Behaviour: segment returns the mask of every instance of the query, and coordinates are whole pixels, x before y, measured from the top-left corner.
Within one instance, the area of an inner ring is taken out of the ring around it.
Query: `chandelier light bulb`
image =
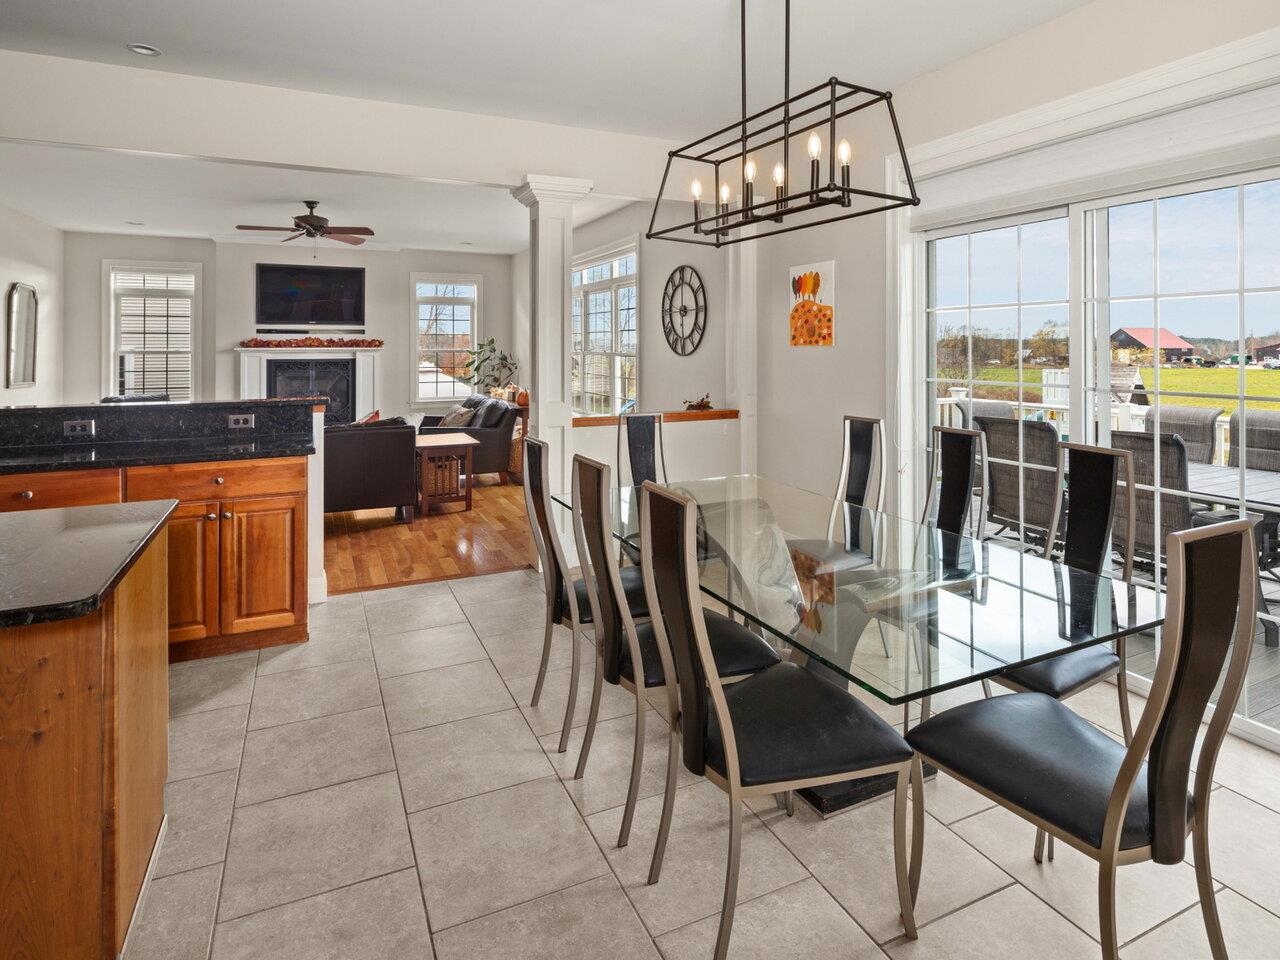
[[[700,199],[702,195],[702,185],[700,180],[695,178],[691,183],[690,189],[692,197],[695,201]]]
[[[727,183],[722,183],[719,192],[720,203],[726,205],[729,203],[731,194],[730,188]]]
[[[837,149],[837,155],[839,163],[843,166],[847,166],[851,163],[852,155],[852,149],[850,143],[845,139],[840,139]]]
[[[744,162],[743,173],[744,182],[749,184],[754,182],[756,176],[757,170],[756,164],[752,158],[748,157]]]
[[[785,185],[786,173],[784,166],[780,161],[773,166],[773,181],[775,186],[780,188]]]
[[[812,132],[809,137],[807,143],[808,154],[811,160],[816,160],[820,158],[822,147],[821,140],[816,132]]]

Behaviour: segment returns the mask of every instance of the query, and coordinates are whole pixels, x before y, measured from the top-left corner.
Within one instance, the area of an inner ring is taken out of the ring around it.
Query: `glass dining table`
[[[926,716],[933,696],[1074,650],[1157,629],[1163,621],[1163,596],[1152,588],[1086,572],[1001,543],[945,533],[934,526],[857,507],[763,477],[743,475],[667,483],[698,503],[699,581],[702,592],[797,660],[841,683],[850,682],[888,705],[904,707],[904,723],[910,722],[910,704],[918,700]],[[624,487],[612,491],[614,536],[633,548],[639,544],[640,488]],[[825,802],[837,808],[859,800],[828,789]],[[563,530],[569,531],[570,496],[558,495]]]

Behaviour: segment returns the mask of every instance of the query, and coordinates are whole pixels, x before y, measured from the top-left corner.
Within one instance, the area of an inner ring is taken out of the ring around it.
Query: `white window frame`
[[[614,277],[570,288],[570,321],[572,325],[572,303],[580,301],[582,322],[583,351],[572,350],[572,329],[570,333],[569,368],[572,388],[572,369],[575,358],[582,358],[584,373],[586,356],[609,356],[614,371],[610,378],[611,411],[604,413],[579,409],[574,403],[573,412],[574,416],[609,416],[618,414],[622,400],[618,370],[619,361],[626,357],[634,360],[636,375],[635,410],[641,409],[640,377],[641,361],[641,299],[639,243],[637,238],[620,243],[608,245],[574,257],[570,274],[576,273],[588,267],[630,256],[635,260],[635,272],[621,277]],[[586,350],[587,332],[587,299],[590,293],[612,290],[612,322],[613,338],[612,349],[606,352]],[[634,354],[619,351],[620,322],[618,293],[622,287],[635,287],[635,329],[636,345]]]
[[[482,340],[481,334],[483,318],[483,274],[416,272],[409,275],[409,315],[410,347],[408,360],[410,393],[409,408],[417,410],[429,410],[449,407],[461,401],[462,397],[448,398],[419,398],[418,393],[419,356],[417,343],[419,318],[418,313],[419,302],[417,287],[419,283],[442,284],[474,285],[476,290],[472,310],[471,333],[471,350]]]
[[[101,365],[100,397],[118,394],[115,372],[117,368],[119,325],[116,316],[113,277],[114,272],[194,273],[195,289],[192,302],[191,357],[191,400],[195,402],[203,399],[203,365],[202,361],[203,317],[203,266],[202,262],[169,261],[109,260],[102,260],[101,282],[102,328],[105,332],[105,339],[100,343]]]

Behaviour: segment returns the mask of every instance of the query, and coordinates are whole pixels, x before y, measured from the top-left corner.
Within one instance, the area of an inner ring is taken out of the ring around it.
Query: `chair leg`
[[[918,939],[914,916],[914,902],[910,880],[910,855],[908,851],[907,826],[907,813],[908,791],[912,764],[905,764],[899,768],[894,800],[893,828],[894,832],[894,858],[901,918],[906,936],[910,939]]]
[[[1121,667],[1116,679],[1119,703],[1119,709],[1123,735],[1126,745],[1131,744],[1133,735],[1127,684],[1127,672],[1125,659],[1122,654],[1121,661]]]
[[[579,625],[574,622],[571,626],[571,674],[565,715],[558,747],[558,752],[562,753],[566,752],[576,706],[581,660],[581,634]]]
[[[1046,857],[1049,862],[1053,862],[1055,853],[1055,837],[1052,835],[1047,835],[1047,840]]]
[[[912,905],[916,902],[920,884],[925,826],[924,788],[923,781],[923,764],[918,753],[913,760],[911,772],[912,788],[912,815],[911,856],[909,870],[909,880]]]
[[[1099,864],[1099,885],[1098,889],[1099,903],[1100,936],[1103,960],[1118,960],[1119,956],[1118,952],[1116,922],[1116,865],[1113,859],[1107,858]]]
[[[1046,836],[1046,832],[1042,829],[1037,829],[1034,849],[1033,854],[1034,859],[1037,864],[1043,863],[1044,859],[1044,851]]]
[[[785,799],[785,809],[787,817],[794,817],[796,809],[795,802],[795,791],[789,791],[786,792]]]
[[[531,707],[536,708],[540,700],[548,667],[554,626],[550,609],[550,605],[548,605],[543,647],[539,669],[531,701]]]
[[[1213,960],[1227,960],[1228,956],[1216,903],[1214,884],[1211,873],[1207,819],[1202,811],[1197,811],[1197,816],[1193,826],[1193,853],[1201,908]]]
[[[592,696],[584,736],[573,779],[581,779],[584,773],[597,722],[603,682],[603,659],[600,649],[595,647],[595,669],[593,673],[593,681]],[[567,748],[568,728],[562,734],[561,753]]]
[[[618,848],[627,846],[638,795],[643,760],[645,737],[645,721],[646,707],[645,688],[641,684],[635,689],[636,713],[634,725],[634,741],[632,767],[627,796],[617,843]]]
[[[884,630],[882,622],[877,618],[876,621],[885,657],[890,659],[891,653]]]
[[[647,882],[652,885],[658,882],[665,854],[665,850],[672,818],[676,789],[679,755],[681,747],[679,735],[673,723],[668,740],[668,757],[666,782],[659,826]]]
[[[729,794],[730,808],[730,823],[728,856],[725,887],[718,935],[713,956],[714,960],[726,960],[728,951],[735,909],[740,863],[742,819],[742,802],[735,792]]]

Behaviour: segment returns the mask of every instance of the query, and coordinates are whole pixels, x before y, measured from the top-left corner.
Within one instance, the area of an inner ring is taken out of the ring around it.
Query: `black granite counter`
[[[270,436],[251,441],[240,441],[223,438],[201,438],[65,445],[18,447],[0,447],[0,475],[76,469],[111,468],[161,464],[286,457],[315,454],[312,434],[303,435]]]
[[[323,399],[281,399],[204,402],[160,402],[0,408],[0,475],[43,471],[310,455],[315,453],[313,434],[313,407]],[[93,434],[66,436],[67,421],[93,422]],[[253,427],[230,427],[229,416],[237,414],[253,415]]]
[[[178,503],[175,499],[116,504],[0,513],[0,628],[77,618],[95,612],[160,530]]]

